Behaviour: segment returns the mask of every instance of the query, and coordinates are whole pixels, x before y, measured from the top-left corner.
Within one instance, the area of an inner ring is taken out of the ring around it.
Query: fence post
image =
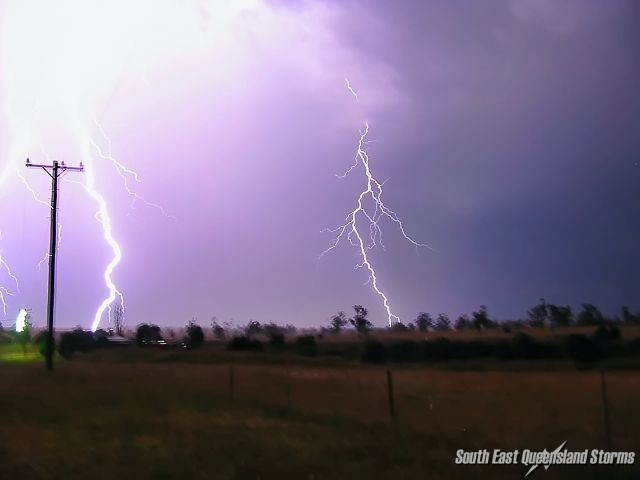
[[[231,398],[233,399],[235,394],[235,376],[234,367],[233,365],[229,365],[228,373],[229,375],[229,393]]]
[[[604,368],[600,368],[600,372],[601,386],[601,390],[603,406],[603,413],[605,430],[607,449],[611,450],[612,446],[611,433],[611,427],[609,411],[609,405],[606,385],[605,374]]]
[[[391,371],[387,370],[386,372],[387,378],[388,401],[389,411],[390,417],[392,422],[395,423],[396,419],[393,383],[393,379]]]

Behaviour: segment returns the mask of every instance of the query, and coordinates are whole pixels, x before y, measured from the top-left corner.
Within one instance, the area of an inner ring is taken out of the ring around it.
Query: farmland
[[[596,369],[578,370],[569,362],[512,363],[508,368],[489,362],[442,368],[432,365],[368,365],[292,356],[230,352],[207,344],[195,351],[164,351],[136,348],[93,352],[67,361],[58,358],[56,373],[47,376],[39,360],[28,352],[25,360],[0,363],[2,427],[0,431],[0,466],[4,478],[275,478],[338,479],[354,477],[385,478],[523,478],[524,466],[455,466],[455,451],[461,448],[553,449],[567,439],[567,449],[607,448],[600,372]],[[638,450],[640,446],[640,379],[635,370],[623,369],[606,372],[612,450]],[[636,466],[595,467],[557,466],[536,474],[549,478],[637,478]],[[389,410],[387,370],[393,375],[394,417]]]

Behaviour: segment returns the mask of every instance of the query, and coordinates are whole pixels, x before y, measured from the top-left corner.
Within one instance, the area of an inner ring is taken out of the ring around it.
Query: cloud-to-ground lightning
[[[13,273],[7,261],[3,257],[1,249],[0,252],[0,274],[6,275],[14,283],[16,291],[19,292],[20,288],[19,283],[17,277]],[[6,317],[7,311],[7,296],[12,296],[16,295],[6,286],[0,283],[0,303],[2,307],[3,313]],[[0,232],[0,241],[3,239],[1,230]]]
[[[124,298],[115,281],[114,272],[122,260],[122,247],[114,232],[108,192],[104,191],[104,180],[98,179],[96,169],[101,161],[112,163],[121,179],[126,193],[132,197],[131,207],[136,201],[157,210],[166,217],[177,220],[160,205],[149,201],[132,188],[131,182],[141,183],[140,176],[111,153],[111,141],[95,113],[102,112],[138,42],[145,36],[157,34],[152,26],[147,30],[137,28],[146,25],[149,4],[130,5],[126,2],[100,3],[74,0],[60,5],[51,6],[31,1],[9,3],[3,24],[2,87],[1,96],[8,129],[9,150],[1,157],[0,185],[16,177],[35,201],[51,209],[49,204],[30,183],[30,179],[21,173],[27,155],[38,157],[37,148],[48,162],[58,155],[56,134],[61,133],[75,157],[60,159],[72,164],[84,162],[86,173],[80,181],[64,179],[68,182],[80,184],[97,208],[95,216],[111,255],[101,275],[108,294],[99,304],[91,323],[92,330],[97,329],[105,314],[110,314],[112,304],[117,301],[123,304]],[[5,257],[0,254],[0,304],[6,317],[7,297],[19,292],[18,281]],[[188,19],[191,12],[177,4],[168,4],[157,10],[159,21],[187,27],[177,21],[176,11]],[[37,265],[39,269],[49,258],[48,252]],[[110,23],[126,30],[111,29]],[[55,35],[62,28],[66,35]],[[54,150],[55,154],[50,156],[46,150]],[[56,147],[49,146],[51,139]]]
[[[427,245],[416,241],[406,233],[403,223],[395,212],[386,206],[382,199],[384,182],[377,181],[371,170],[369,157],[366,148],[369,131],[369,124],[365,121],[364,130],[360,132],[360,136],[355,156],[355,162],[344,174],[336,176],[343,178],[356,168],[362,166],[366,181],[366,186],[357,198],[356,206],[345,218],[346,222],[336,228],[323,230],[323,232],[337,233],[334,243],[321,254],[321,256],[336,248],[345,236],[352,246],[357,248],[361,261],[354,269],[365,268],[369,274],[367,283],[371,283],[373,290],[381,298],[388,317],[389,326],[400,321],[400,317],[393,312],[388,297],[380,287],[377,274],[369,256],[369,251],[377,245],[384,247],[380,222],[383,218],[389,219],[397,225],[403,237],[416,247],[431,247]],[[369,229],[368,239],[366,242],[361,231],[361,222]],[[349,91],[357,100],[358,96],[348,79],[345,79]],[[368,200],[373,202],[374,207],[372,212],[368,210],[365,204]]]

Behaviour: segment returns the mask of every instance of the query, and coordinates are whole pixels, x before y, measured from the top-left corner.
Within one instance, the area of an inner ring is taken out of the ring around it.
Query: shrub
[[[48,342],[48,330],[43,330],[38,333],[34,338],[33,342],[37,347],[40,354],[44,357],[46,356],[46,350]],[[53,343],[54,343],[53,347],[55,350],[55,338]]]
[[[597,341],[619,340],[621,337],[620,331],[618,327],[614,325],[599,325],[593,335],[593,339]]]
[[[108,332],[103,329],[99,329],[94,332],[95,346],[99,348],[104,347],[109,345],[108,338]]]
[[[521,332],[516,334],[510,342],[511,356],[515,357],[531,359],[542,358],[555,358],[561,356],[556,345],[549,343],[542,343],[537,341],[531,336]],[[500,349],[503,347],[497,347]]]
[[[515,357],[532,358],[536,357],[537,348],[537,344],[533,337],[525,333],[519,332],[512,338],[511,343],[512,350]]]
[[[151,325],[145,323],[138,325],[136,332],[136,343],[140,346],[151,344],[162,341],[163,340],[160,327],[156,325]]]
[[[280,333],[273,333],[270,338],[269,345],[273,348],[279,349],[285,346],[285,338],[284,334]]]
[[[233,337],[227,346],[228,349],[236,351],[264,351],[264,347],[262,343],[258,340],[252,340],[246,336],[236,336],[238,337]]]
[[[66,332],[62,334],[58,348],[58,351],[63,358],[70,359],[75,352],[87,353],[94,349],[95,345],[95,340],[93,335],[91,332],[85,331],[78,327],[70,332]]]
[[[566,350],[570,357],[577,363],[590,363],[595,361],[600,357],[600,352],[596,342],[581,334],[571,334],[566,339]]]
[[[363,343],[362,360],[369,363],[376,363],[378,364],[386,362],[386,351],[384,345],[380,342],[376,340],[369,340]]]
[[[317,345],[315,337],[312,335],[305,335],[297,337],[296,342],[296,346],[298,351],[301,355],[310,356],[317,356]]]
[[[392,344],[388,352],[388,356],[390,360],[401,362],[412,362],[417,360],[419,355],[418,343],[411,341],[403,341]]]
[[[201,346],[204,342],[204,334],[203,330],[199,325],[192,321],[190,321],[186,328],[186,332],[185,343],[188,348],[195,348]]]

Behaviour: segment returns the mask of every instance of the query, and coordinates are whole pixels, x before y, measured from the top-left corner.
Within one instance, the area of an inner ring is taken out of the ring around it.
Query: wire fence
[[[387,423],[395,426],[450,438],[466,437],[472,442],[490,442],[495,444],[549,447],[568,439],[574,448],[635,448],[639,446],[640,419],[637,408],[640,397],[640,379],[632,372],[459,372],[419,369],[349,368],[326,368],[244,365],[201,365],[169,363],[166,367],[169,383],[198,385],[211,395],[243,402],[254,402],[295,412],[319,414],[371,423]]]

